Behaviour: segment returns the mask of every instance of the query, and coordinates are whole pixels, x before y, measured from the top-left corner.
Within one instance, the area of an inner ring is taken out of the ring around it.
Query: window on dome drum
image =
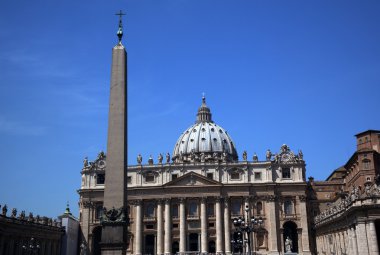
[[[96,179],[96,184],[100,185],[105,183],[105,174],[97,174]]]
[[[230,175],[230,179],[233,180],[240,180],[240,173],[236,171],[232,172]]]
[[[211,204],[211,203],[207,205],[207,213],[208,217],[213,217],[215,216],[214,209],[214,204]]]
[[[231,214],[234,215],[240,215],[241,213],[241,201],[239,200],[232,200],[231,203]]]
[[[145,211],[145,216],[148,217],[154,217],[155,215],[154,216],[154,211],[155,207],[154,204],[150,203],[149,202],[146,206]]]
[[[178,224],[172,224],[172,228],[174,229],[178,228]]]
[[[214,173],[207,173],[207,178],[212,180],[214,175],[212,174]]]
[[[173,180],[174,180],[178,178],[178,174],[173,174],[171,175],[172,179]]]
[[[291,177],[291,175],[290,168],[282,168],[282,178],[285,179],[290,179]]]
[[[261,176],[261,172],[255,172],[254,175],[255,180],[261,180],[262,179]]]
[[[133,177],[129,176],[127,178],[127,183],[130,184],[132,183],[132,178]]]
[[[178,218],[178,204],[174,204],[173,206],[172,204],[172,217],[177,218]]]
[[[155,177],[153,173],[147,173],[145,176],[145,182],[155,182]]]
[[[189,208],[188,212],[189,216],[198,216],[198,204],[194,201],[193,201],[189,203]]]
[[[95,218],[99,220],[102,216],[103,214],[103,204],[97,204],[96,207]]]
[[[286,200],[284,203],[284,211],[285,215],[289,215],[293,214],[293,204],[291,200]]]

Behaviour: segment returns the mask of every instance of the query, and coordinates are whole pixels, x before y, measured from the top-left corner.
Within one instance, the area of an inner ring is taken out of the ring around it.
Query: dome
[[[198,110],[196,123],[184,131],[178,139],[174,149],[172,157],[175,162],[191,162],[222,161],[227,162],[236,161],[238,158],[234,143],[228,133],[224,129],[213,122],[211,118],[211,110],[207,107],[205,97],[203,97],[201,106]]]

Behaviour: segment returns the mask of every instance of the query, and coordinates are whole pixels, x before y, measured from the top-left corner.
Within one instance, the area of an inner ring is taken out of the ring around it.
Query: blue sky
[[[193,123],[204,91],[215,122],[227,130],[236,144],[240,156],[245,149],[250,159],[255,151],[261,159],[269,147],[275,153],[284,142],[295,151],[302,148],[307,165],[307,175],[324,180],[331,171],[345,163],[355,150],[354,134],[369,129],[380,129],[379,110],[380,80],[380,1],[257,1],[159,0],[97,1],[0,1],[0,152],[2,159],[0,186],[0,204],[52,217],[62,214],[68,200],[74,214],[78,215],[78,196],[76,192],[80,185],[80,173],[83,157],[94,159],[100,150],[106,151],[111,50],[117,41],[116,33],[118,21],[114,13],[121,9],[128,13],[124,18],[125,36],[123,40],[128,52],[128,104],[129,162],[134,165],[137,154],[142,153],[145,162],[151,153],[156,161],[158,153],[172,152],[178,136]]]

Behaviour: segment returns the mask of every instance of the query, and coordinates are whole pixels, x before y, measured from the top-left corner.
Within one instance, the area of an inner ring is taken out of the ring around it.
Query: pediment
[[[204,185],[211,186],[221,186],[223,185],[219,182],[214,180],[212,180],[194,172],[190,172],[176,179],[165,184],[164,186],[169,187],[189,186],[206,186]]]

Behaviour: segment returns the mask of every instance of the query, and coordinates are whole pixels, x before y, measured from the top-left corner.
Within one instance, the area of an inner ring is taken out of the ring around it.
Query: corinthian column
[[[368,239],[366,231],[366,226],[364,222],[358,222],[356,230],[356,234],[358,242],[358,250],[360,251],[360,255],[367,255],[369,254],[368,249],[369,248],[368,245],[367,239]]]
[[[166,199],[165,202],[165,235],[164,237],[165,241],[164,250],[165,254],[171,254],[171,226],[171,214],[170,199]]]
[[[377,241],[377,236],[375,226],[375,224],[373,220],[372,220],[367,223],[368,225],[367,229],[369,234],[368,236],[370,248],[370,255],[375,255],[379,254],[379,249]]]
[[[208,245],[207,240],[208,242],[207,233],[207,218],[206,205],[207,199],[204,197],[202,197],[201,200],[201,252],[202,254],[206,254],[208,251]]]
[[[162,200],[158,200],[157,205],[157,255],[162,255],[163,253],[163,211]]]
[[[185,203],[186,199],[184,198],[180,198],[180,240],[179,251],[181,254],[185,252],[186,250],[186,220],[185,207]]]
[[[352,240],[352,249],[353,247],[352,254],[354,255],[358,255],[357,237],[356,235],[355,228],[351,228]]]
[[[138,201],[136,201],[136,223],[135,221],[136,226],[135,231],[135,254],[138,255],[142,254],[142,201],[140,200]]]
[[[223,254],[223,233],[222,231],[223,227],[222,223],[221,206],[221,198],[217,197],[215,201],[216,201],[215,205],[216,215],[216,253],[219,254]]]
[[[231,248],[230,231],[230,227],[231,219],[230,214],[229,199],[230,198],[226,197],[224,199],[224,227],[225,235],[224,233],[225,243],[225,254],[230,254],[231,252]]]

